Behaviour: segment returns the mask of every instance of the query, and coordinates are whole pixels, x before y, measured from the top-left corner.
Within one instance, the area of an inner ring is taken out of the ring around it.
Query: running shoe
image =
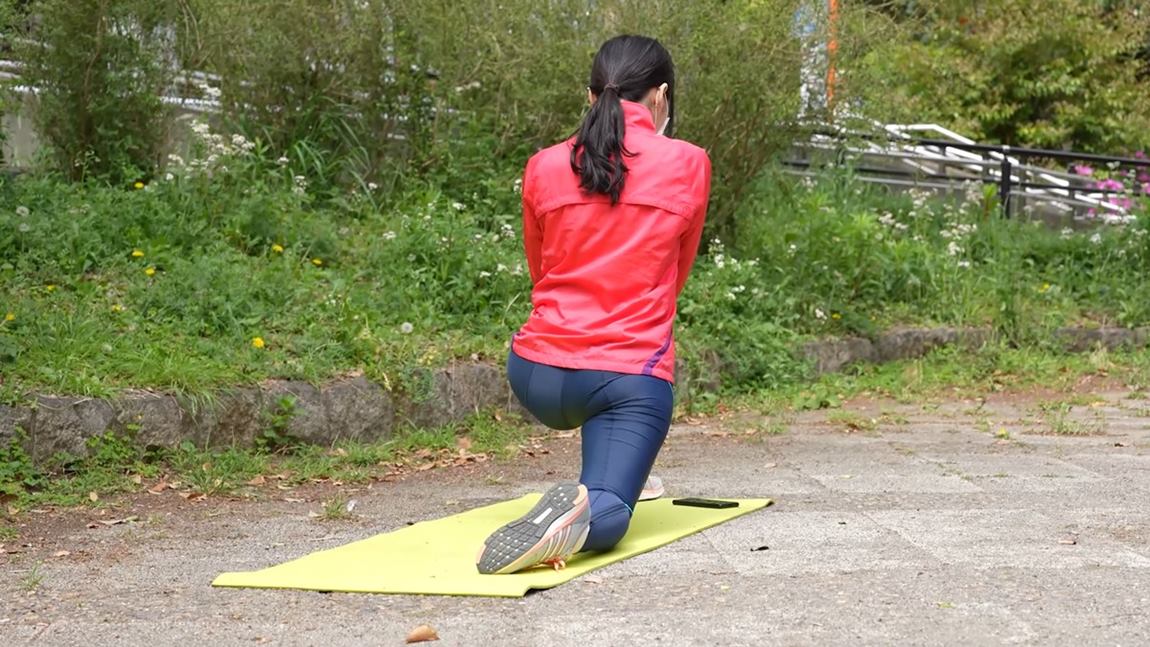
[[[643,501],[658,499],[664,495],[665,491],[661,478],[653,475],[647,478],[638,500]]]
[[[484,574],[503,574],[512,573],[541,564],[549,564],[557,570],[565,566],[565,561],[582,548],[590,527],[590,512],[587,488],[580,483],[564,482],[551,487],[525,516],[504,526],[488,537],[477,558],[477,569]]]

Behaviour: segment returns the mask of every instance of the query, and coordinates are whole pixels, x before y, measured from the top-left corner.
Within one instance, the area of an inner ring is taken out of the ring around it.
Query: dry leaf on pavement
[[[414,643],[432,641],[440,640],[435,629],[428,625],[422,625],[412,630],[406,637],[406,643]]]

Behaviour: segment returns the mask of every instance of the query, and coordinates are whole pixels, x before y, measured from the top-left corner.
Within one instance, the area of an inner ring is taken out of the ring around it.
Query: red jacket
[[[570,165],[571,140],[540,151],[528,161],[522,187],[526,257],[534,288],[532,293],[533,313],[513,339],[514,351],[524,359],[559,367],[651,375],[673,382],[674,374],[673,326],[677,300],[695,260],[704,223],[711,178],[711,163],[704,150],[686,142],[657,135],[649,110],[641,104],[623,101],[626,127],[625,148],[636,155],[624,159],[629,170],[620,202],[612,207],[609,196],[584,194]]]

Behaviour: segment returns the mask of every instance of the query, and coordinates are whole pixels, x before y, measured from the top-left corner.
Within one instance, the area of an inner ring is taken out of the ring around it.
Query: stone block
[[[353,440],[365,442],[374,442],[390,439],[393,430],[395,415],[394,405],[390,393],[378,385],[362,377],[332,383],[321,389],[321,399],[329,429],[327,434],[333,442],[340,440]]]
[[[35,411],[32,426],[33,460],[43,460],[59,452],[80,458],[88,454],[87,441],[114,429],[115,413],[110,403],[105,400],[87,397],[61,397],[40,395],[36,398]]]

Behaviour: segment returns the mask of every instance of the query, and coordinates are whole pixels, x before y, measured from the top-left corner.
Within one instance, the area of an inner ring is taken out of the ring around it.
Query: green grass
[[[459,200],[458,186],[412,181],[385,203],[359,191],[321,198],[293,191],[292,171],[258,158],[233,159],[231,175],[208,183],[197,177],[158,181],[139,191],[93,185],[70,186],[48,178],[0,179],[0,239],[0,401],[15,402],[36,390],[103,397],[125,388],[151,388],[191,398],[210,396],[214,389],[281,377],[317,382],[356,371],[391,388],[419,390],[418,368],[474,357],[501,362],[508,338],[529,315],[529,289],[519,235],[518,166],[496,168],[473,180],[475,197]],[[959,203],[888,194],[841,175],[828,175],[810,187],[769,172],[757,182],[740,211],[738,244],[707,242],[680,302],[677,346],[690,367],[712,357],[722,362],[729,392],[787,388],[807,381],[810,369],[795,358],[794,347],[807,338],[837,335],[870,335],[898,324],[988,326],[1011,346],[1041,348],[1055,327],[1076,323],[1140,325],[1150,322],[1150,238],[1143,224],[1071,235],[986,213],[980,195]],[[803,408],[834,407],[835,402],[812,390],[801,397]],[[948,381],[949,377],[924,375],[911,379]]]

